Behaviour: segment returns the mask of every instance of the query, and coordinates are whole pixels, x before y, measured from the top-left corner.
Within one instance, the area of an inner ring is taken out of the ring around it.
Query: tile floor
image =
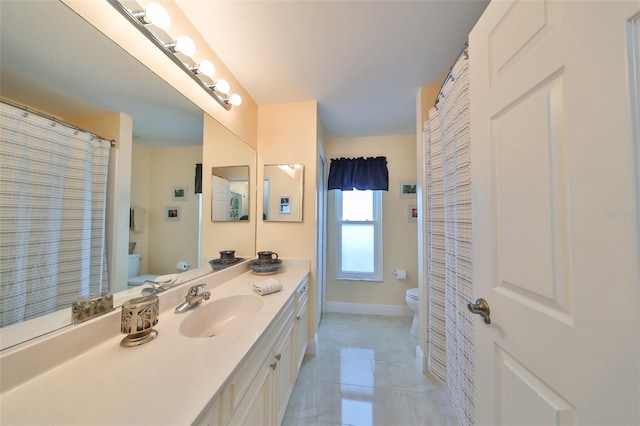
[[[318,332],[318,354],[305,357],[284,418],[283,425],[358,425],[408,426],[413,425],[457,425],[457,420],[445,387],[422,374],[415,360],[415,341],[409,334],[411,318],[349,314],[328,313],[323,316]]]

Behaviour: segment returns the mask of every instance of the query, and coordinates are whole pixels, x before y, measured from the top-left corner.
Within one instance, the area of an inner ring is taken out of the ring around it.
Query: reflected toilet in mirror
[[[141,253],[133,253],[128,255],[128,278],[127,283],[129,288],[143,285],[147,281],[156,281],[158,274],[148,274],[138,275],[140,271],[141,259]]]

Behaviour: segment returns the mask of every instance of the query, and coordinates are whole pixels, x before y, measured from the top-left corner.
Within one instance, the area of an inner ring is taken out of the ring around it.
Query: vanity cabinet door
[[[220,423],[220,399],[216,398],[208,407],[204,412],[194,423],[195,426],[218,426]]]
[[[276,377],[275,381],[277,389],[275,394],[276,396],[274,403],[274,411],[276,415],[276,423],[281,425],[296,378],[295,369],[295,345],[293,333],[294,329],[294,323],[292,319],[284,331],[282,337],[274,348],[275,355],[274,359],[277,363],[277,367],[274,371]]]
[[[308,341],[309,312],[308,309],[308,297],[304,296],[300,301],[296,315],[296,337],[295,360],[295,374],[297,375],[306,352]]]
[[[271,425],[273,416],[272,406],[274,382],[273,381],[274,361],[270,356],[260,368],[258,373],[255,377],[247,393],[233,415],[228,424],[240,426],[255,425]]]

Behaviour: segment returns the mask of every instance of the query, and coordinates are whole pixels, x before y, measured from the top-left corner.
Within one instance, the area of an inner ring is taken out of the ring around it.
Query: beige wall
[[[278,222],[262,220],[262,206],[257,207],[260,218],[257,223],[257,250],[268,250],[277,252],[281,258],[290,258],[309,259],[311,263],[310,290],[310,317],[315,319],[317,307],[317,291],[315,283],[315,270],[316,266],[315,247],[316,166],[318,154],[318,133],[317,102],[297,103],[259,106],[258,119],[258,183],[263,181],[263,165],[268,164],[302,164],[304,168],[303,222]],[[258,199],[263,201],[263,189],[261,184],[258,184]],[[315,329],[315,323],[310,330],[312,336]]]
[[[194,192],[195,163],[202,163],[202,146],[151,149],[134,143],[132,161],[131,206],[144,209],[145,226],[142,232],[129,231],[129,241],[136,241],[135,252],[142,254],[140,274],[160,274],[175,273],[177,261],[185,261],[195,267],[197,263],[197,245],[199,229],[198,222],[198,199]],[[180,206],[182,216],[180,221],[169,221],[165,218],[166,206]],[[178,186],[188,187],[186,201],[172,200],[172,189]]]
[[[153,149],[139,144],[133,144],[132,155],[131,188],[131,207],[136,209],[136,219],[143,222],[138,222],[136,231],[129,230],[129,242],[137,242],[133,253],[140,253],[141,257],[140,274],[147,274],[149,270],[148,266],[149,252],[149,214],[151,203],[151,188],[152,153]],[[138,217],[141,213],[142,217]]]
[[[255,255],[256,239],[255,227],[256,223],[256,190],[255,186],[257,171],[257,156],[255,150],[229,131],[217,121],[205,114],[203,136],[203,204],[202,215],[203,219],[202,240],[202,263],[221,257],[218,253],[223,250],[235,250],[236,257],[251,257]],[[213,167],[234,166],[245,166],[249,166],[249,220],[233,222],[211,222],[211,176]]]
[[[389,170],[389,191],[383,193],[383,282],[335,280],[335,260],[332,254],[336,252],[334,209],[335,191],[330,191],[327,199],[328,223],[327,280],[327,302],[340,302],[389,305],[405,305],[405,295],[406,289],[418,286],[417,247],[417,222],[408,221],[408,210],[411,205],[416,205],[416,198],[400,198],[399,181],[416,181],[416,140],[414,135],[393,136],[335,139],[328,139],[325,144],[327,158],[386,156]],[[399,282],[391,272],[396,269],[407,269],[407,280]]]
[[[258,183],[263,181],[263,165],[268,164],[302,164],[304,169],[303,222],[270,222],[258,221],[258,231],[257,250],[269,250],[277,252],[282,257],[313,259],[314,255],[315,198],[316,152],[317,131],[316,102],[298,103],[260,106],[258,121],[258,152],[259,164]],[[263,200],[262,185],[258,185],[258,199]],[[262,212],[262,205],[257,210],[261,218]]]

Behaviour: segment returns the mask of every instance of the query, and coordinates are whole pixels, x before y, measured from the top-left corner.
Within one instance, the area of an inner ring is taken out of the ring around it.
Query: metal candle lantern
[[[157,295],[149,295],[128,300],[122,305],[121,328],[121,332],[128,335],[121,341],[120,346],[127,347],[137,346],[148,342],[157,337],[158,332],[152,328],[158,323],[159,311],[159,300]]]

